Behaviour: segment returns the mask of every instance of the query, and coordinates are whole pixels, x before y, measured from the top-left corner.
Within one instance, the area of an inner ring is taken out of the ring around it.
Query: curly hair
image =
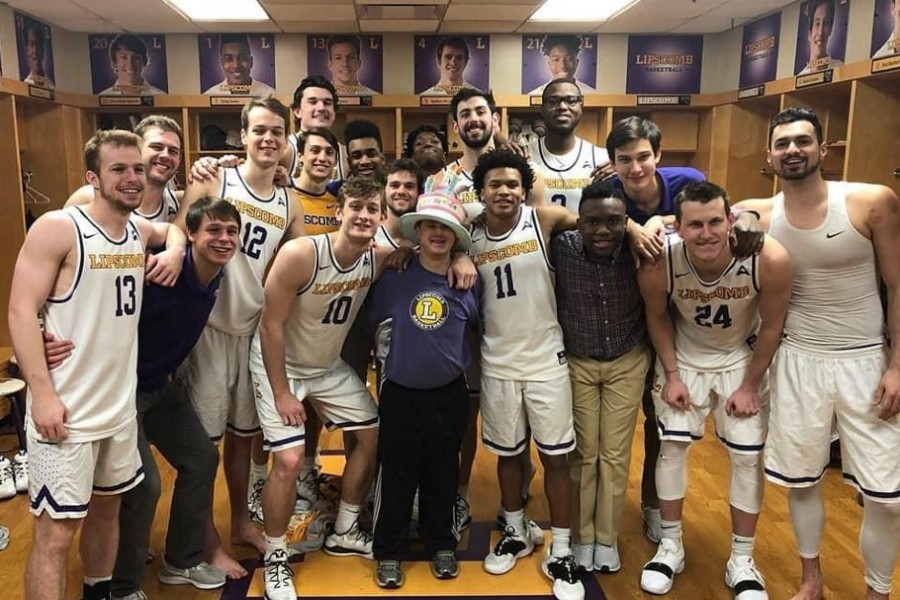
[[[414,145],[419,135],[426,132],[433,133],[440,141],[444,153],[448,153],[448,144],[446,139],[439,129],[429,124],[422,124],[408,133],[405,141],[404,152],[404,158],[412,158],[413,155]]]
[[[541,51],[544,56],[549,56],[551,49],[557,46],[564,46],[571,54],[576,55],[581,51],[583,43],[582,35],[569,35],[551,34],[544,37],[541,47]]]
[[[488,172],[494,169],[505,168],[516,169],[519,173],[526,196],[532,190],[535,178],[534,172],[526,159],[511,151],[498,149],[482,154],[472,175],[474,191],[480,196],[484,188],[485,178]]]

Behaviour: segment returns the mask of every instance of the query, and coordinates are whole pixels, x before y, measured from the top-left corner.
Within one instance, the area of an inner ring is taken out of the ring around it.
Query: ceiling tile
[[[513,21],[445,21],[438,30],[442,33],[495,34],[505,34],[514,33],[522,23],[521,19]]]
[[[197,22],[196,24],[206,32],[215,33],[239,32],[244,33],[277,33],[282,31],[274,22],[268,22]]]
[[[440,23],[438,20],[406,20],[402,21],[360,20],[360,30],[364,32],[399,32],[422,33],[432,33],[436,31]]]
[[[355,6],[349,4],[343,5],[320,5],[269,5],[267,9],[272,19],[278,22],[285,21],[333,21],[356,20]]]
[[[480,6],[477,11],[472,10],[470,5],[462,5],[450,4],[444,17],[444,21],[482,21],[515,20],[523,21],[529,18],[534,9],[529,6],[521,7],[517,7],[506,5],[489,4]]]
[[[337,33],[355,33],[359,32],[359,27],[356,21],[335,21],[317,22],[313,23],[308,20],[301,21],[279,21],[279,25],[285,33],[320,33],[324,34]]]
[[[563,22],[532,22],[530,21],[525,23],[515,31],[519,33],[587,33],[593,31],[602,23],[591,21]]]

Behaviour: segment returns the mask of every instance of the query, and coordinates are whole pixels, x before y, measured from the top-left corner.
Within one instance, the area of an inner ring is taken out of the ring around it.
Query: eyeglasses
[[[543,101],[549,108],[556,108],[565,103],[567,106],[572,107],[580,105],[583,103],[583,96],[569,95],[567,96],[546,96]]]

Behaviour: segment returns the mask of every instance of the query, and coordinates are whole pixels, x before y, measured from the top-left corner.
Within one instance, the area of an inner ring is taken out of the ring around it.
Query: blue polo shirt
[[[165,385],[167,377],[174,372],[187,356],[198,340],[214,305],[221,280],[224,274],[221,269],[207,287],[200,283],[194,269],[191,246],[186,250],[181,274],[173,288],[150,284],[144,291],[139,326],[138,349],[138,390],[142,392],[152,392],[160,389]]]
[[[618,176],[614,176],[611,180],[613,186],[622,191],[625,197],[627,213],[629,217],[640,225],[644,225],[650,218],[657,215],[664,216],[674,215],[674,200],[678,193],[686,186],[692,183],[703,181],[706,179],[702,172],[696,169],[688,167],[661,167],[656,169],[656,177],[660,187],[661,201],[654,214],[647,214],[637,208],[633,200],[628,197]]]

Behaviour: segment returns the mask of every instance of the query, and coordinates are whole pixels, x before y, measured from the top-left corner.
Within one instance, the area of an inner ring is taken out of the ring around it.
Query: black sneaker
[[[451,579],[457,577],[459,573],[459,566],[454,551],[450,550],[440,550],[433,555],[431,562],[431,571],[435,578],[440,579]]]

